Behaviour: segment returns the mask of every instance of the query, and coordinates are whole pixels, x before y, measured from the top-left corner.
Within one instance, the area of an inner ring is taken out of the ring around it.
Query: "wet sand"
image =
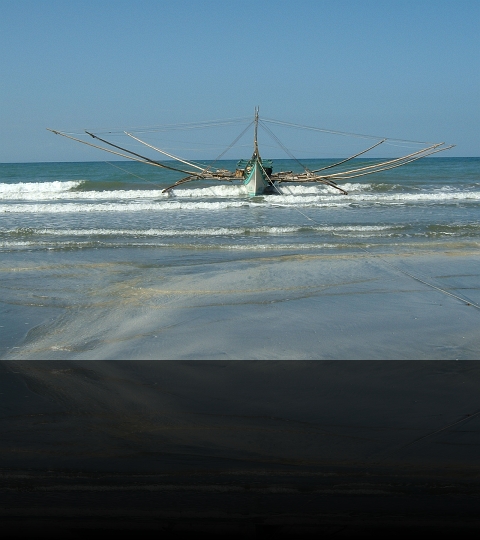
[[[4,361],[0,364],[2,489],[0,510],[4,529],[21,536],[78,537],[99,530],[168,538],[193,537],[201,533],[263,538],[328,535],[382,537],[424,531],[442,535],[479,533],[480,443],[480,362],[344,362],[330,361],[253,362],[37,361]]]
[[[144,359],[217,360],[418,359],[470,360],[480,358],[480,309],[468,303],[480,304],[478,252],[467,251],[383,254],[381,258],[362,253],[295,253],[231,254],[218,251],[204,256],[196,250],[175,251],[169,254],[168,250],[117,250],[111,252],[107,261],[101,252],[35,252],[25,255],[25,260],[10,254],[1,261],[0,304],[0,359],[56,359],[89,360]],[[432,288],[402,272],[409,272],[438,288]],[[463,302],[450,293],[467,299]]]

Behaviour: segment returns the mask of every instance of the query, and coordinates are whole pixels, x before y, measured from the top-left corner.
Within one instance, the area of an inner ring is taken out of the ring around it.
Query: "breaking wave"
[[[389,190],[378,191],[372,183],[346,183],[341,186],[348,191],[348,195],[342,195],[332,188],[324,185],[279,185],[281,193],[249,198],[243,185],[220,185],[192,188],[180,188],[164,194],[161,189],[145,189],[90,191],[77,189],[84,181],[54,181],[10,184],[0,183],[0,213],[54,213],[126,212],[185,210],[202,210],[217,211],[231,208],[250,207],[279,207],[292,208],[313,207],[318,208],[363,205],[404,205],[427,204],[450,204],[476,202],[480,201],[480,191],[448,186],[410,190],[399,191],[398,186],[390,186]]]
[[[70,190],[79,186],[82,181],[53,181],[51,182],[21,182],[12,184],[0,183],[0,200],[30,200],[49,199],[58,197],[62,195],[65,196]]]
[[[247,198],[246,188],[242,185],[224,185],[190,188],[179,188],[163,194],[161,187],[157,189],[137,190],[132,189],[126,190],[119,189],[113,190],[78,190],[86,182],[80,181],[55,181],[51,182],[4,184],[0,184],[0,200],[11,201],[20,200],[31,201],[66,200],[122,200],[137,199],[200,198]],[[283,185],[278,188],[280,195],[324,195],[337,191],[326,186],[295,186]],[[362,191],[370,188],[370,184],[345,184],[344,188],[348,191]]]
[[[118,237],[145,237],[204,236],[215,236],[276,235],[283,235],[314,232],[327,233],[339,233],[368,234],[392,230],[403,229],[403,226],[374,225],[354,225],[342,226],[326,225],[313,227],[303,226],[287,226],[283,227],[277,226],[249,227],[229,227],[186,229],[86,229],[48,229],[22,228],[0,231],[1,234],[16,235],[22,236],[45,235],[64,237],[107,237],[111,236]]]

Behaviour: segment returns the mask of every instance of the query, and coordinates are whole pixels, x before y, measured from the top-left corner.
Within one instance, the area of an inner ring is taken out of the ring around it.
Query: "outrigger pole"
[[[163,168],[180,172],[191,175],[202,176],[197,173],[191,171],[187,171],[177,168],[165,165],[156,161],[129,150],[109,142],[87,131],[84,131],[93,138],[101,141],[108,145],[126,152],[135,156],[139,157],[143,159],[148,163],[159,166]]]
[[[304,174],[280,178],[277,180],[280,182],[292,183],[321,182],[327,183],[326,180],[335,184],[333,187],[340,189],[336,184],[332,178],[336,180],[345,180],[388,170],[399,167],[417,160],[434,154],[443,151],[453,148],[455,144],[440,148],[444,143],[438,143],[402,157],[363,167],[331,174],[326,176],[318,176],[309,174],[309,170]],[[361,153],[364,153],[370,149],[367,149]],[[343,162],[348,161],[349,158]]]
[[[202,170],[200,171],[205,171],[205,168],[203,168],[191,162],[182,159],[158,148],[145,142],[131,134],[131,133],[124,131],[124,133],[128,136],[149,147],[171,158],[190,166]]]
[[[201,177],[201,175],[192,171],[185,171],[181,169],[169,166],[136,153],[123,148],[98,137],[87,131],[85,131],[88,135],[122,151],[132,154],[132,156],[127,155],[82,140],[59,131],[48,128],[45,129],[53,133],[101,150],[135,161],[183,173],[192,176],[192,175]]]
[[[391,169],[411,162],[441,151],[448,150],[456,145],[452,145],[442,148],[438,148],[446,143],[438,143],[431,146],[405,156],[391,160],[347,171],[332,174],[328,177],[340,177],[340,179],[348,178],[347,179],[373,173]],[[351,173],[361,172],[363,173],[345,177],[344,175],[351,174]],[[367,172],[363,172],[369,169],[374,169]],[[390,166],[383,167],[388,164]]]
[[[366,153],[376,147],[383,143],[387,140],[385,137],[384,139],[378,142],[365,150],[362,151],[341,161],[325,167],[311,171],[309,172],[315,173],[335,167],[339,165],[347,162],[361,155]]]

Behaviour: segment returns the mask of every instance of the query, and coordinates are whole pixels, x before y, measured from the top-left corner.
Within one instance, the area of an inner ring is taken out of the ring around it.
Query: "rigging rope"
[[[214,127],[220,127],[233,124],[243,123],[247,121],[251,121],[251,117],[244,117],[240,118],[197,122],[161,125],[157,126],[129,128],[107,128],[89,129],[88,131],[94,132],[98,134],[103,134],[122,135],[126,131],[141,133],[164,131],[187,130],[200,129]],[[62,131],[62,133],[73,135],[83,134],[86,131],[83,129],[79,131]]]
[[[265,125],[260,120],[260,124],[267,132],[280,146],[290,157],[290,158],[294,160],[307,172],[309,171],[307,167],[302,163],[288,150],[274,133]]]
[[[236,144],[251,126],[254,122],[252,121],[237,137],[216,159],[206,168],[204,172],[206,172],[210,170],[215,164],[218,161]]]
[[[472,306],[480,310],[480,306],[467,298],[463,298],[431,283],[430,283],[391,263],[379,255],[371,252],[365,248],[358,246],[356,247],[361,250],[373,257],[378,257],[380,260],[394,269],[402,273],[415,280],[432,288],[445,294],[455,298],[466,304],[468,306]]]
[[[303,129],[344,136],[350,136],[358,138],[377,139],[377,140],[384,139],[387,141],[403,142],[419,144],[432,144],[431,142],[425,141],[418,141],[403,139],[369,135],[355,133],[349,132],[344,132],[326,129],[286,122],[281,121],[272,119],[262,118],[262,121],[274,124],[282,125],[299,129]]]
[[[112,163],[107,161],[104,162],[112,166],[140,179],[155,186],[156,187],[160,188],[159,184],[139,176],[135,174]]]
[[[316,224],[318,224],[315,220],[311,218],[307,215],[302,212],[297,208],[294,207],[294,209],[306,218]],[[279,189],[277,185],[272,181],[271,184],[274,189],[281,195],[284,195]],[[261,162],[260,160],[259,163],[262,170],[267,177],[268,179],[268,175]]]

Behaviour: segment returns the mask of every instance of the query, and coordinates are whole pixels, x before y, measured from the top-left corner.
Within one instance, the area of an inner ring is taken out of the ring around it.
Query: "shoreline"
[[[480,314],[474,304],[480,305],[478,256],[474,251],[382,254],[378,257],[362,254],[280,253],[235,257],[224,254],[212,260],[199,258],[195,253],[145,249],[115,250],[115,257],[108,260],[94,251],[80,252],[28,253],[29,263],[18,269],[18,257],[9,255],[4,262],[3,273],[11,283],[35,277],[37,286],[26,294],[22,286],[17,292],[7,288],[1,323],[3,333],[10,337],[9,350],[4,342],[4,359],[275,359],[477,359],[480,352],[480,338],[477,331]],[[446,294],[415,280],[412,276],[444,290]],[[30,329],[23,338],[18,334],[24,326]],[[464,297],[463,302],[447,294]]]

